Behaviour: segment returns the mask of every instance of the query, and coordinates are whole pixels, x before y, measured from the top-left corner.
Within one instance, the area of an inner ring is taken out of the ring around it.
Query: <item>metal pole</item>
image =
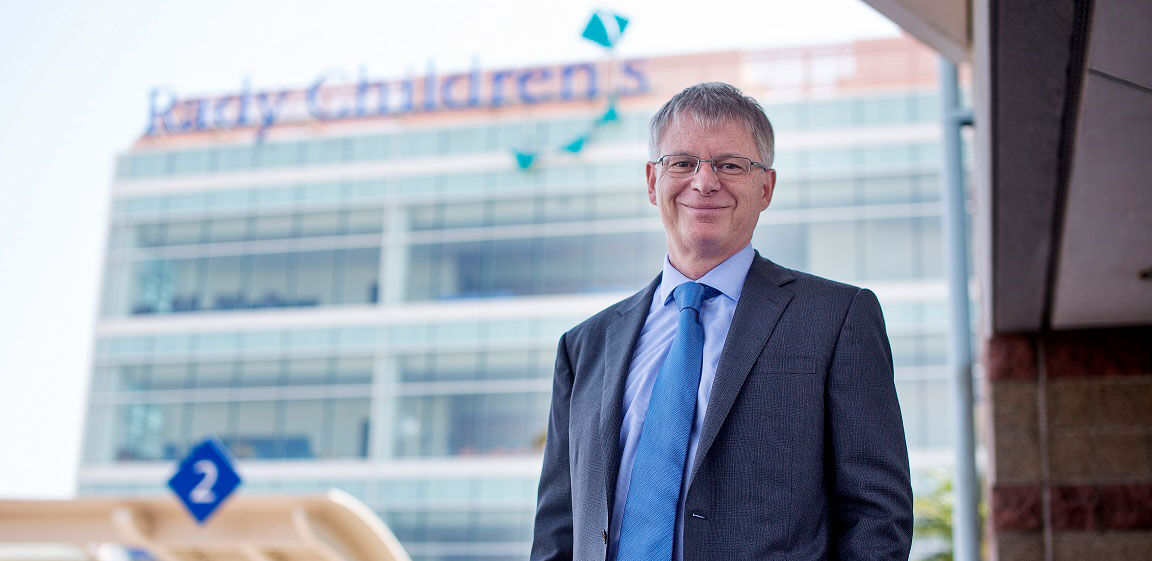
[[[969,278],[965,187],[963,179],[961,132],[962,127],[971,123],[971,115],[962,113],[959,104],[957,69],[951,61],[941,56],[939,74],[943,127],[943,195],[945,206],[944,228],[949,257],[948,275],[951,325],[949,343],[949,367],[954,386],[953,427],[955,462],[953,529],[953,552],[955,561],[978,561],[980,553],[980,522],[977,508],[980,492],[975,462],[975,446],[973,422],[973,399],[968,282]]]

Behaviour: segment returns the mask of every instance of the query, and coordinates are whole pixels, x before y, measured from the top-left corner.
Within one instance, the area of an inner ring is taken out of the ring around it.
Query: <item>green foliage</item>
[[[954,500],[952,479],[948,473],[938,473],[933,476],[935,483],[929,492],[914,498],[914,531],[917,536],[934,538],[942,540],[946,545],[942,549],[924,558],[923,561],[952,561],[953,505]]]
[[[941,549],[920,559],[924,561],[953,561],[953,546],[952,541],[953,529],[954,491],[952,473],[945,471],[940,471],[932,474],[933,484],[928,491],[914,498],[914,532],[917,537],[938,540],[942,543]],[[981,526],[986,516],[986,504],[982,499],[977,507],[980,516]]]

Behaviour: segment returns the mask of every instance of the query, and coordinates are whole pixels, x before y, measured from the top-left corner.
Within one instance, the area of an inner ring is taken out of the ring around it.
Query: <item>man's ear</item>
[[[762,196],[762,210],[766,209],[770,204],[773,195],[777,177],[775,169],[771,169],[765,170],[765,179],[762,187],[763,191]]]
[[[646,163],[645,170],[648,188],[648,197],[651,204],[658,207],[656,193],[657,165],[650,161]]]

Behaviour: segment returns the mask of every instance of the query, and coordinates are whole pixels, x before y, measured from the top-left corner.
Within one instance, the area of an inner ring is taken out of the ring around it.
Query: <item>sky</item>
[[[579,36],[593,10],[611,10],[631,21],[616,50],[624,57],[823,43],[897,35],[897,27],[858,0],[781,0],[688,2],[639,0],[545,2],[538,0],[375,2],[366,1],[202,0],[195,2],[75,0],[0,0],[0,498],[68,498],[74,494],[109,206],[114,158],[144,132],[150,90],[162,86],[182,97],[228,94],[249,81],[252,89],[304,87],[324,72],[341,71],[354,76],[362,67],[372,78],[398,78],[410,71],[421,73],[430,60],[441,73],[469,68],[475,58],[485,68],[601,59],[605,51]]]

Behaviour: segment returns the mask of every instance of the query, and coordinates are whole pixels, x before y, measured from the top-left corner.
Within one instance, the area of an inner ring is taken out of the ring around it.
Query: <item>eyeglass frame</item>
[[[689,157],[697,159],[697,163],[692,174],[682,176],[685,177],[694,177],[699,171],[700,163],[707,162],[717,176],[742,177],[751,174],[752,168],[757,167],[765,171],[772,171],[773,168],[768,167],[761,163],[746,157],[740,156],[724,156],[718,159],[731,158],[739,158],[747,160],[751,163],[748,170],[742,174],[738,175],[723,173],[717,169],[715,161],[718,158],[708,159],[703,159],[695,155],[683,154],[666,154],[648,163],[661,165],[661,169],[667,173],[667,166],[663,165],[663,159],[670,157]]]

